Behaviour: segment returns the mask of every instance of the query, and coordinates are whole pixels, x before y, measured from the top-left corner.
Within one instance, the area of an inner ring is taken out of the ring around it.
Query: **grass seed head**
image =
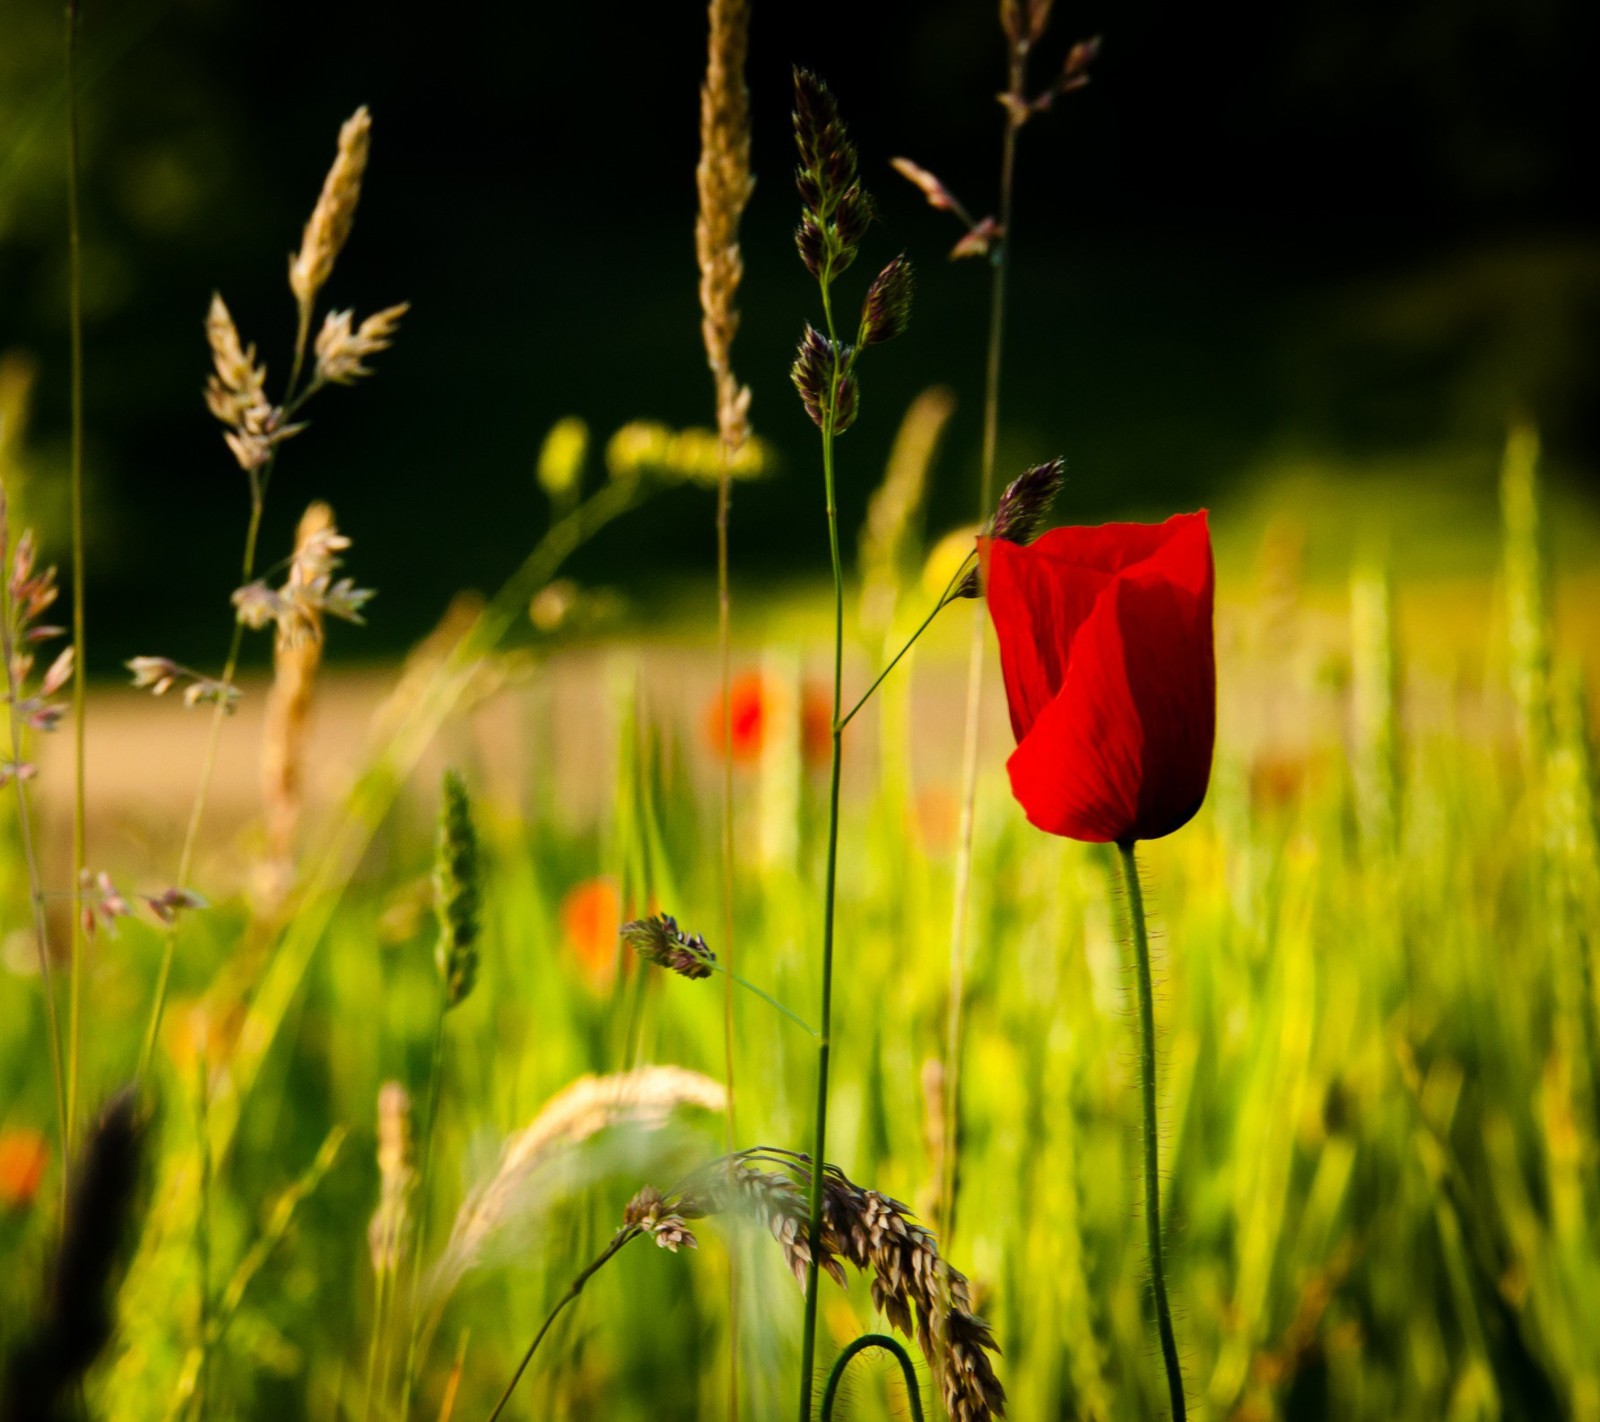
[[[311,216],[305,227],[299,251],[290,259],[289,284],[299,306],[302,323],[308,327],[316,297],[331,275],[336,259],[348,239],[359,199],[361,183],[368,160],[371,124],[368,109],[363,105],[341,126],[337,152]]]
[[[903,333],[909,325],[914,285],[913,270],[907,258],[902,254],[892,260],[873,281],[866,296],[862,311],[860,344],[865,345],[877,344],[890,340]]]
[[[439,924],[436,963],[444,983],[447,1009],[455,1007],[471,993],[476,980],[478,964],[477,938],[480,932],[479,884],[481,873],[478,840],[472,817],[470,800],[464,781],[455,770],[447,770],[443,778],[434,877],[436,910]]]
[[[680,928],[672,915],[659,914],[625,924],[621,930],[623,942],[647,961],[692,980],[710,977],[715,957],[701,935],[687,933]]]

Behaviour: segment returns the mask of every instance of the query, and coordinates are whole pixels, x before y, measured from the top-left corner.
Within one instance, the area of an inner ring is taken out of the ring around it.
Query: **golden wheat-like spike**
[[[289,284],[299,306],[303,325],[309,326],[311,310],[349,236],[359,198],[362,179],[368,161],[371,121],[367,108],[363,105],[341,126],[337,152],[311,216],[305,227],[300,250],[290,259]]]
[[[731,366],[731,346],[738,327],[737,290],[744,271],[737,228],[751,191],[749,102],[744,77],[749,21],[749,0],[710,0],[708,66],[701,94],[701,154],[697,170],[698,207],[696,238],[703,339],[715,381],[719,435],[729,450],[737,450],[748,437],[749,388],[738,383]]]
[[[699,1072],[668,1066],[647,1066],[625,1073],[580,1077],[550,1099],[528,1125],[505,1139],[495,1174],[470,1194],[457,1214],[449,1239],[431,1277],[430,1290],[436,1308],[481,1256],[492,1235],[521,1212],[541,1173],[560,1153],[615,1125],[630,1124],[649,1130],[661,1129],[679,1107],[695,1107],[718,1112],[727,1104],[724,1086]]]

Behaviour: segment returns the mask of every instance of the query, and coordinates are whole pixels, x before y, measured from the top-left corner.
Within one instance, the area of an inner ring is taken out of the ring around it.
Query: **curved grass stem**
[[[1186,1407],[1183,1381],[1167,1293],[1159,1192],[1159,1143],[1156,1083],[1156,1055],[1153,994],[1146,915],[1134,844],[1130,842],[1116,845],[1129,910],[1138,996],[1140,1081],[1142,1116],[1144,1207],[1152,1296],[1174,1422],[1186,1422]]]
[[[831,1422],[839,1389],[848,1366],[860,1353],[870,1348],[879,1348],[892,1354],[900,1366],[907,1391],[909,1414],[913,1422],[923,1422],[924,1413],[915,1369],[905,1348],[893,1336],[873,1333],[857,1337],[841,1351],[829,1374],[823,1395],[821,1413],[822,1422]]]

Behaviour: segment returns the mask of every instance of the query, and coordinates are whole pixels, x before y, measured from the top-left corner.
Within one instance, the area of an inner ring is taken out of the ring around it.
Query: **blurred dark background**
[[[140,651],[215,658],[246,508],[243,484],[199,398],[207,361],[201,322],[215,287],[281,378],[294,323],[284,273],[348,112],[371,105],[375,147],[356,228],[327,296],[360,312],[408,298],[414,310],[371,382],[313,405],[314,427],[281,460],[263,546],[276,558],[307,499],[329,497],[356,543],[349,569],[382,593],[361,653],[396,649],[425,631],[458,586],[495,587],[545,524],[531,470],[545,429],[561,415],[582,415],[600,440],[629,418],[709,424],[712,395],[699,344],[692,229],[704,15],[699,4],[448,7],[205,0],[86,0],[82,29],[95,670]],[[1034,71],[1043,83],[1074,38],[1104,34],[1095,80],[1022,134],[1001,474],[1059,451],[1070,459],[1067,519],[1222,502],[1286,456],[1362,464],[1471,450],[1488,488],[1508,410],[1534,411],[1558,478],[1593,491],[1600,462],[1600,201],[1594,181],[1599,7],[1581,0],[1309,0],[1251,28],[1206,7],[1143,1],[1058,6]],[[755,0],[751,65],[758,189],[743,231],[747,271],[737,369],[755,388],[754,422],[782,456],[777,478],[739,490],[734,573],[744,582],[810,574],[827,564],[813,433],[786,382],[791,347],[817,300],[792,251],[788,69],[797,61],[821,71],[839,95],[881,210],[862,268],[908,250],[920,271],[913,330],[865,367],[862,417],[841,448],[842,507],[851,540],[907,400],[927,383],[950,383],[960,401],[929,511],[934,530],[974,516],[987,270],[944,258],[959,229],[886,167],[896,153],[930,166],[978,213],[993,205],[1004,59],[994,5],[983,0],[880,0],[846,8]],[[27,352],[38,371],[28,458],[42,506],[64,470],[66,391],[61,13],[52,0],[8,0],[0,14],[0,351]],[[578,572],[642,595],[711,571],[711,496],[682,488],[588,549]],[[844,279],[845,301],[858,299],[864,270]]]

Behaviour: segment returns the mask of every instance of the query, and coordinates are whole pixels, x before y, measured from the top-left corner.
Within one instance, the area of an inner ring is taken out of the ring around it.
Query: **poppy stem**
[[[1156,1089],[1156,1054],[1152,978],[1146,916],[1133,840],[1116,844],[1129,910],[1138,992],[1140,1081],[1143,1131],[1144,1214],[1147,1234],[1151,1287],[1161,1350],[1166,1372],[1174,1422],[1186,1422],[1184,1387],[1167,1293],[1159,1194],[1159,1148]]]

